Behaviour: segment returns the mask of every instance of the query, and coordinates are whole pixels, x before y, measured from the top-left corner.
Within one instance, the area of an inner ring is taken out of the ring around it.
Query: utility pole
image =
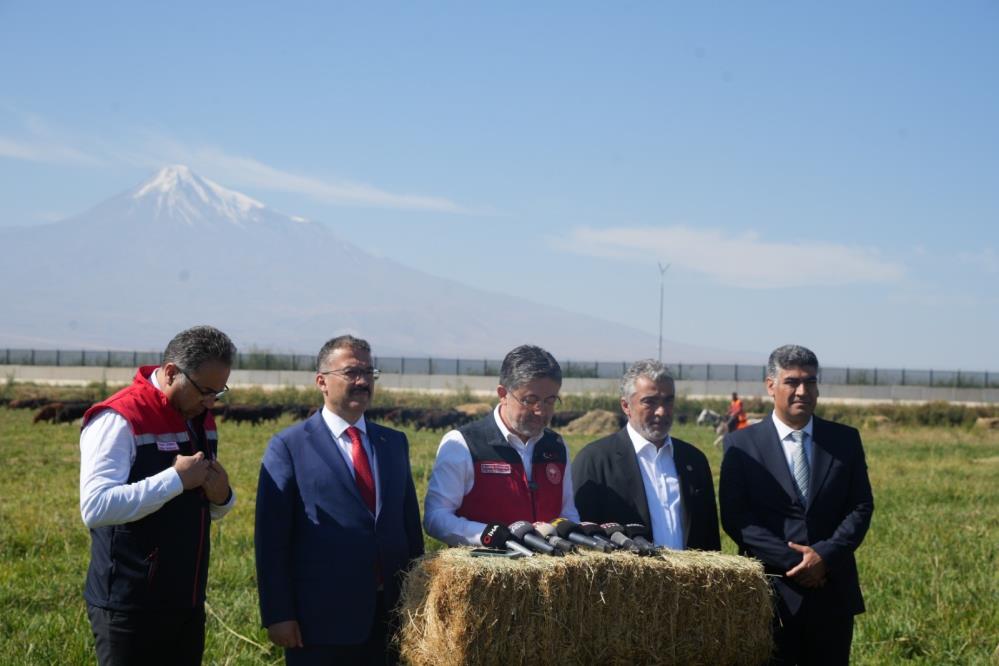
[[[660,262],[657,261],[660,273],[660,303],[659,326],[658,351],[658,361],[662,362],[662,345],[663,323],[664,286],[664,277],[666,272],[669,268],[671,264],[665,264],[665,266]]]

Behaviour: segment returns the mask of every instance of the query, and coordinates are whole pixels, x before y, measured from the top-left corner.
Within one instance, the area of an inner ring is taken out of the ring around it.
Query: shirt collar
[[[795,429],[789,426],[779,419],[775,411],[770,414],[777,431],[779,440],[784,441]],[[812,437],[813,427],[813,419],[811,416],[807,423],[801,430],[807,434],[810,439],[815,439]]]
[[[673,456],[673,449],[671,437],[668,434],[664,444],[661,448],[657,448],[654,444],[646,439],[634,429],[629,421],[626,426],[627,431],[637,455],[642,455],[643,450],[650,446],[655,453],[652,455],[657,455],[662,452],[671,457]]]
[[[153,386],[154,387],[162,393],[162,389],[160,386],[157,378],[158,368],[151,373],[148,379]]]
[[[540,440],[544,433],[543,431],[538,435],[529,439],[525,442],[521,440],[519,436],[512,432],[506,425],[500,415],[500,405],[498,404],[494,409],[493,413],[494,419],[505,441],[510,444],[516,446],[528,446]]]
[[[357,427],[361,432],[366,434],[366,428],[365,419],[363,415],[353,424],[348,423],[345,419],[330,410],[324,405],[322,412],[323,419],[329,429],[336,438],[341,437],[347,429],[351,426]]]

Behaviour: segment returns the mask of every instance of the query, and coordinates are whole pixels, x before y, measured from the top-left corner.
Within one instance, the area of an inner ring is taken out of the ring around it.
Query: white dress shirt
[[[376,462],[375,452],[366,431],[366,423],[363,415],[356,423],[351,424],[341,417],[324,406],[322,410],[322,417],[332,436],[337,446],[338,451],[345,461],[352,477],[356,478],[352,455],[352,442],[347,432],[348,428],[352,425],[360,430],[362,445],[367,455],[374,481],[376,498],[376,519],[382,506],[382,495],[379,481],[378,468]]]
[[[772,419],[776,429],[792,479],[794,478],[793,448],[795,446],[791,434],[795,429],[782,422],[777,416],[776,412],[772,412]],[[813,420],[811,417],[807,424],[800,430],[806,434],[804,445],[804,453],[810,469],[812,464],[813,456]]]
[[[128,421],[114,410],[106,409],[94,415],[83,429],[80,438],[81,460],[80,493],[80,508],[83,521],[89,528],[120,524],[136,521],[158,510],[170,500],[184,491],[179,473],[172,467],[134,483],[127,482],[136,454],[135,439]],[[209,504],[211,519],[218,520],[231,510],[237,498],[234,491],[225,505]],[[160,389],[154,370],[149,380],[156,389]]]
[[[680,484],[673,455],[673,446],[671,438],[667,436],[666,442],[658,448],[637,432],[629,422],[626,427],[635,450],[644,486],[650,515],[651,526],[655,545],[667,547],[676,550],[684,550],[684,535],[685,513],[682,505]]]
[[[459,430],[452,430],[445,434],[438,449],[425,500],[424,527],[428,534],[452,546],[461,545],[481,546],[480,536],[487,524],[464,519],[455,513],[474,484],[474,467],[467,443]],[[536,444],[542,437],[544,432],[524,442],[507,428],[501,417],[498,405],[493,412],[493,417],[505,440],[519,455],[523,463],[527,479],[531,481],[533,453]],[[580,519],[574,504],[569,453],[566,448],[566,465],[562,482],[562,508],[559,515],[577,523]]]

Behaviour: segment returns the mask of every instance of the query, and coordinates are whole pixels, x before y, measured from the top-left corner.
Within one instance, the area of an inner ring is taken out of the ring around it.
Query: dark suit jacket
[[[582,520],[596,522],[640,523],[651,528],[649,507],[636,453],[626,428],[612,435],[588,444],[575,458],[572,470],[576,506]],[[720,550],[720,539],[713,481],[707,459],[701,451],[689,443],[673,438],[674,458],[681,489],[682,505],[687,518],[684,532],[686,549]]]
[[[722,525],[726,532],[739,546],[741,552],[763,561],[767,572],[779,576],[772,579],[783,605],[781,613],[796,614],[806,599],[817,611],[835,614],[857,614],[865,611],[853,552],[859,547],[869,527],[873,508],[873,499],[861,440],[857,429],[814,417],[810,488],[811,496],[806,508],[798,499],[778,435],[771,416],[759,423],[726,435],[719,490]],[[788,541],[812,546],[828,567],[827,584],[822,588],[806,589],[783,577],[784,573],[799,563],[803,556],[787,546]]]
[[[393,608],[398,598],[401,574],[424,550],[419,507],[410,468],[406,435],[367,421],[367,434],[375,452],[381,508],[376,522],[364,502],[320,412],[272,437],[263,457],[257,494],[255,539],[257,578],[263,627],[286,620],[298,620],[305,645],[354,644],[367,640],[375,612],[376,588],[375,563],[379,563],[387,605]]]

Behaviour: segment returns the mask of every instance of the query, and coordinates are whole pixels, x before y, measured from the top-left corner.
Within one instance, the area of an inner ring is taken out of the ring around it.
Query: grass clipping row
[[[559,558],[544,556],[523,559],[473,558],[466,549],[454,548],[431,553],[419,560],[407,577],[402,591],[399,645],[403,662],[414,665],[510,664],[515,663],[548,664],[596,663],[621,664],[758,664],[766,660],[771,650],[771,592],[760,564],[743,557],[696,551],[666,551],[656,557],[640,557],[627,553],[604,554],[591,551]]]

